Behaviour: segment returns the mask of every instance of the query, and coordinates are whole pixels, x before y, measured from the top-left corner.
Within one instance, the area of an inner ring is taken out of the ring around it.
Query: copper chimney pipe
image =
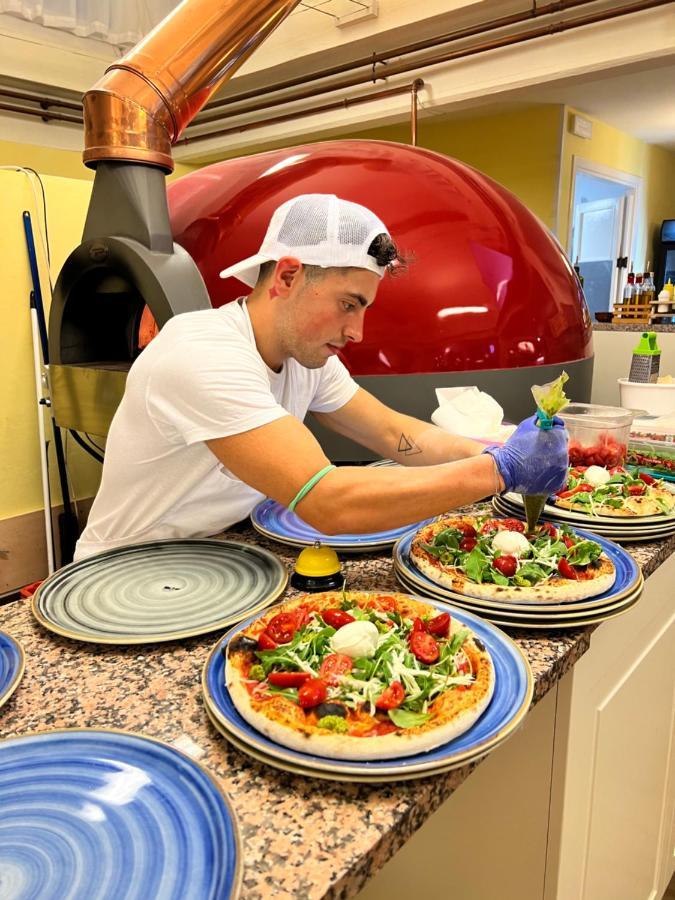
[[[170,173],[174,168],[170,149],[184,129],[222,83],[232,75],[298,4],[301,0],[185,0],[123,58],[109,67],[103,76],[84,96],[85,148],[82,160],[93,169],[102,160],[128,161],[161,167]]]

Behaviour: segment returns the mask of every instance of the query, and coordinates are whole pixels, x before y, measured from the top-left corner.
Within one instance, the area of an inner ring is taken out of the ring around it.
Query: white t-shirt
[[[234,301],[220,308],[181,314],[173,317],[133,364],[128,375],[124,396],[114,416],[108,436],[101,484],[75,552],[75,560],[119,546],[153,540],[209,536],[246,517],[264,496],[231,474],[207,447],[204,441],[245,432],[290,414],[302,421],[308,411],[333,412],[350,400],[359,388],[337,357],[330,357],[322,368],[308,369],[291,359],[286,361],[278,374],[269,369],[258,352],[245,301]]]

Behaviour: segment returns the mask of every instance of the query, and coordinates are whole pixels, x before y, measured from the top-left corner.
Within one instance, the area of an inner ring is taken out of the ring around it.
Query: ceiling
[[[445,67],[444,71],[420,70],[430,87],[422,99],[421,112],[452,117],[504,110],[507,106],[537,103],[561,103],[576,108],[642,140],[675,150],[675,31],[655,45],[674,21],[663,9],[641,14],[644,25],[654,30],[640,33],[635,47],[626,47],[633,25],[625,20],[616,20],[616,27],[628,30],[612,33],[605,24],[484,54]],[[504,15],[531,5],[525,0],[425,0],[423,15],[414,0],[378,0],[365,0],[303,0],[299,8],[249,61],[226,87],[234,95],[245,89],[268,90],[280,79],[313,71],[336,61],[368,56],[374,48],[395,47],[405,42]],[[17,81],[32,82],[60,96],[78,99],[119,52],[99,41],[81,39],[0,14],[0,85]],[[80,125],[44,126],[33,118],[27,124],[44,132],[35,142],[49,141],[49,134],[81,133]],[[402,100],[399,108],[391,107],[391,117],[407,118],[409,101]],[[336,18],[357,15],[365,19],[340,28]],[[358,108],[362,123],[369,122],[373,104]],[[290,124],[281,127],[276,139],[291,131]],[[600,6],[611,6],[610,0],[596,0]],[[264,142],[268,134],[253,132]],[[3,130],[3,117],[0,113],[0,134]],[[344,117],[346,127],[355,122]],[[590,55],[591,39],[596,56]],[[14,69],[6,62],[12,57]]]

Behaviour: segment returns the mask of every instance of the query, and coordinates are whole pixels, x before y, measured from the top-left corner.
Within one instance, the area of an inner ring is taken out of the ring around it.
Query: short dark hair
[[[369,247],[367,252],[369,256],[373,257],[378,265],[385,268],[388,273],[393,275],[398,274],[409,266],[409,259],[401,254],[394,242],[388,234],[382,233],[374,238]],[[325,267],[303,264],[303,270],[308,281],[318,281],[328,273],[332,271],[344,271],[343,267]],[[256,288],[273,273],[277,260],[269,260],[261,264],[257,281]]]

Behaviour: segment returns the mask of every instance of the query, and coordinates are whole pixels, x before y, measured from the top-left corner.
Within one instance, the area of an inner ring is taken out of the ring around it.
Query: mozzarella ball
[[[498,531],[492,541],[492,549],[497,552],[503,555],[510,555],[519,557],[530,551],[530,544],[526,537],[522,533],[515,531],[505,531]]]
[[[378,644],[379,632],[375,624],[369,621],[360,621],[356,620],[341,627],[332,637],[330,641],[331,649],[336,653],[342,653],[354,659],[366,657],[371,658],[374,654]]]
[[[606,484],[610,479],[611,475],[607,469],[596,465],[593,465],[588,468],[584,474],[584,478],[587,482],[596,487]]]

